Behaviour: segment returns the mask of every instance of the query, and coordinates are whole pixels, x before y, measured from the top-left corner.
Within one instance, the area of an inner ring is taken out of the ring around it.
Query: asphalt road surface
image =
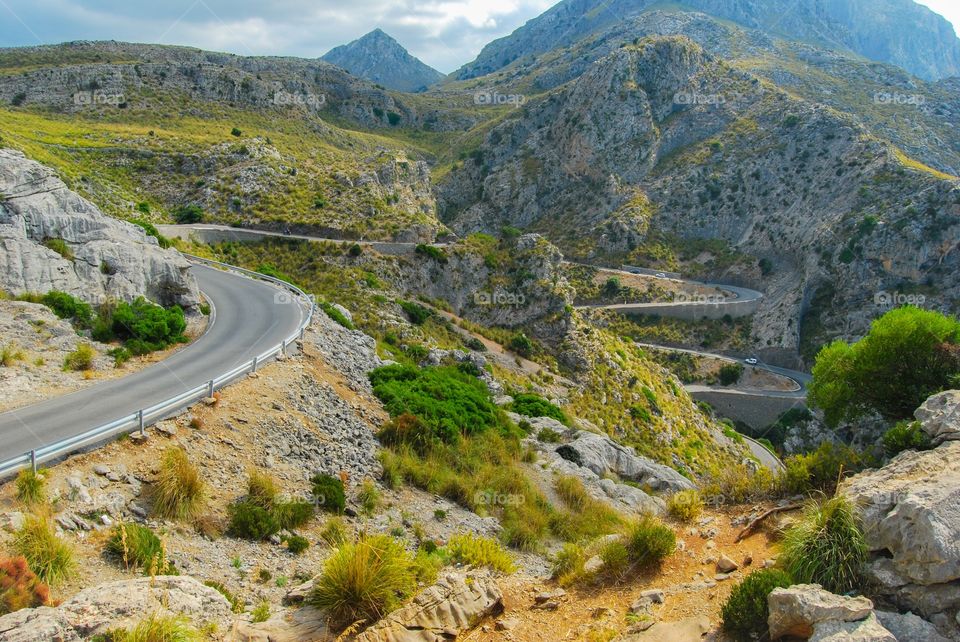
[[[164,401],[230,370],[275,346],[295,332],[306,312],[293,296],[274,297],[282,291],[264,282],[208,267],[195,265],[192,269],[200,288],[213,304],[212,322],[205,334],[164,360],[128,376],[106,382],[43,402],[0,414],[0,462],[83,432]]]

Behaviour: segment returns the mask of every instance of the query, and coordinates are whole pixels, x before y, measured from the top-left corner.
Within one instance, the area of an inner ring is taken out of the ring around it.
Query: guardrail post
[[[139,431],[142,437],[145,435],[145,430],[144,413],[142,409],[138,411],[137,415],[139,427]]]
[[[306,326],[302,327],[301,326],[300,335],[300,340],[302,340],[304,339]]]
[[[34,449],[35,450],[31,450],[30,454],[31,460],[31,468],[34,473],[38,472],[37,471],[36,454],[36,450]]]
[[[214,393],[214,381],[211,379],[208,383],[208,398],[212,398]]]
[[[284,356],[288,355],[287,354],[287,348],[286,339],[284,339],[281,344],[281,354]]]
[[[252,361],[252,372],[257,372],[258,358],[254,357]]]

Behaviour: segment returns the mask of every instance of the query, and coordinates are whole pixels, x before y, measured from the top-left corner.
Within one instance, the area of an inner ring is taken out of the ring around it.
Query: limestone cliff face
[[[178,304],[188,310],[196,308],[199,302],[199,292],[186,260],[175,249],[161,249],[154,238],[147,236],[140,227],[105,216],[94,205],[72,192],[47,168],[10,149],[0,150],[0,289],[17,294],[62,290],[96,305],[110,299],[131,300],[140,295],[162,305]],[[62,255],[44,244],[55,245],[50,241],[62,241],[68,251]]]
[[[507,223],[542,232],[569,255],[607,262],[664,233],[684,239],[720,239],[753,258],[754,264],[710,276],[751,282],[767,293],[754,325],[756,348],[793,350],[799,345],[804,321],[811,336],[857,336],[877,312],[875,300],[883,291],[914,292],[932,278],[940,287],[924,299],[929,306],[950,311],[960,290],[955,267],[960,259],[960,189],[956,180],[923,167],[872,135],[860,123],[824,106],[800,100],[764,81],[723,64],[684,37],[649,38],[604,57],[575,80],[524,106],[490,131],[477,153],[440,183],[438,201],[443,220],[457,231],[496,230]],[[755,260],[766,258],[774,268],[762,277],[755,271]]]

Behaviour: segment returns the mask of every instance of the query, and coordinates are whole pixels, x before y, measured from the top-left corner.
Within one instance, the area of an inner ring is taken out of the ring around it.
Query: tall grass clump
[[[49,517],[42,515],[27,515],[22,526],[14,535],[12,548],[15,553],[25,558],[29,567],[40,579],[49,584],[57,584],[73,576],[76,571],[76,564],[73,547],[69,543],[57,536]]]
[[[867,547],[855,508],[847,498],[839,495],[822,501],[813,501],[808,505],[799,521],[786,531],[782,544],[781,564],[797,583],[817,583],[832,592],[840,594],[857,589],[861,585],[862,573],[867,557]]]
[[[793,584],[789,574],[779,569],[772,568],[758,570],[751,573],[733,589],[721,611],[723,630],[735,639],[747,641],[767,638],[769,629],[768,624],[769,611],[768,606],[768,595],[776,588],[786,588]]]
[[[668,514],[679,521],[687,523],[692,522],[700,516],[704,508],[704,504],[697,490],[691,489],[674,493],[667,500],[667,510]]]
[[[148,527],[131,523],[120,523],[112,530],[106,545],[106,551],[122,561],[126,568],[142,569],[144,573],[151,575],[172,575],[177,574],[176,570],[167,558],[165,546],[159,537]]]
[[[452,536],[448,543],[447,550],[452,560],[458,563],[478,567],[485,567],[506,574],[512,573],[516,568],[511,555],[496,540],[469,533],[464,533]]]
[[[136,624],[132,629],[124,631],[110,631],[109,638],[111,642],[201,642],[204,638],[197,629],[192,626],[188,618],[181,616],[166,616],[156,613]]]
[[[34,471],[31,469],[24,469],[18,473],[16,480],[16,493],[18,501],[27,506],[33,506],[45,503],[47,498],[46,493],[46,480],[47,470],[42,470]]]
[[[159,517],[171,519],[190,519],[199,515],[205,505],[207,490],[198,470],[190,461],[185,450],[173,445],[162,454],[159,475],[153,486],[153,511]]]
[[[364,538],[356,542],[342,545],[326,562],[320,575],[316,578],[314,588],[308,599],[311,605],[328,613],[331,619],[339,625],[347,625],[361,620],[369,623],[377,620],[396,608],[416,591],[417,579],[414,559],[406,550],[402,543],[392,537],[380,535]]]
[[[629,525],[626,531],[624,542],[631,563],[640,566],[649,566],[658,564],[674,552],[676,545],[676,536],[672,529],[665,525],[656,517],[649,515],[645,515]]]

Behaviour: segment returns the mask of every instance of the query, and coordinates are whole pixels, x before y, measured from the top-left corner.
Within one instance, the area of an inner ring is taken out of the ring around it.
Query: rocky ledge
[[[199,291],[185,258],[174,249],[164,249],[140,227],[105,215],[94,205],[70,190],[50,169],[25,157],[20,151],[0,148],[0,289],[16,294],[64,291],[93,304],[115,299],[130,301],[141,295],[161,305],[178,304],[189,312],[199,305]]]

